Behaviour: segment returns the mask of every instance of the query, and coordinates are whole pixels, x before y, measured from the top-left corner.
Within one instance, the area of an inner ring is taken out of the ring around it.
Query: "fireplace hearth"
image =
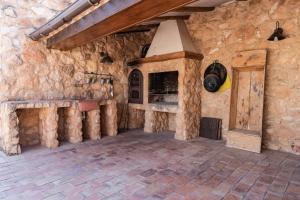
[[[161,23],[155,35],[145,58],[140,59],[140,65],[136,68],[129,71],[129,83],[131,83],[130,78],[131,73],[138,69],[142,74],[143,78],[143,95],[144,99],[142,105],[132,101],[132,97],[137,97],[140,95],[132,95],[132,87],[129,88],[129,109],[134,113],[138,113],[143,112],[144,131],[148,133],[156,133],[163,132],[167,130],[175,131],[175,138],[179,140],[188,140],[193,139],[199,136],[201,111],[201,79],[197,77],[201,74],[201,62],[203,57],[194,46],[193,42],[189,35],[187,28],[183,20],[169,20]],[[140,115],[136,115],[134,121],[138,123]],[[134,92],[138,91],[133,88]]]

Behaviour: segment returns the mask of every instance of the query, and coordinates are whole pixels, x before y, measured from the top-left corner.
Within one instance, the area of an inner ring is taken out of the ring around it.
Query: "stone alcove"
[[[134,69],[130,74],[128,80],[129,87],[128,102],[131,103],[135,103],[142,104],[143,102],[143,76],[141,71],[137,69]]]

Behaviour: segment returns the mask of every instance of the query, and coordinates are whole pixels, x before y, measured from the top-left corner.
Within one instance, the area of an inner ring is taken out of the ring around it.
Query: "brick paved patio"
[[[203,139],[198,139],[192,142],[183,142],[174,140],[172,134],[151,135],[138,131],[132,131],[115,137],[107,137],[97,142],[88,141],[78,145],[65,144],[59,148],[51,150],[40,147],[25,149],[24,153],[18,156],[8,157],[0,154],[0,199],[28,199],[32,200],[43,199],[68,199],[72,200],[83,199],[133,199],[150,200],[163,199],[170,200],[193,199],[198,200],[203,199],[207,200],[214,199],[247,199],[251,200],[260,199],[300,199],[300,156],[274,151],[264,151],[261,155],[244,151],[226,148],[222,142]]]

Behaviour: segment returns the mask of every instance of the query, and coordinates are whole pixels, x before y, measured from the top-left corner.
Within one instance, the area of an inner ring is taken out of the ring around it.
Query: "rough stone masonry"
[[[233,2],[220,6],[211,12],[194,14],[187,22],[190,33],[194,41],[204,56],[201,71],[197,78],[201,78],[206,67],[217,58],[231,73],[231,59],[236,51],[264,48],[268,50],[266,78],[263,142],[264,147],[299,154],[300,150],[300,31],[300,0],[250,0],[241,2]],[[110,36],[73,50],[64,52],[46,49],[45,41],[37,42],[31,41],[26,35],[36,27],[44,23],[73,1],[66,0],[41,1],[35,0],[27,1],[1,0],[0,5],[0,101],[11,100],[51,99],[86,98],[91,94],[96,98],[105,94],[106,88],[99,84],[86,85],[81,83],[88,78],[82,72],[111,73],[114,77],[114,88],[115,98],[120,112],[120,105],[127,102],[127,69],[124,64],[126,60],[139,56],[139,52],[142,45],[151,42],[153,32],[145,34],[132,34],[121,36]],[[220,93],[212,94],[201,89],[201,116],[223,118],[223,137],[226,141],[226,132],[228,128],[230,90]],[[273,31],[278,19],[288,39],[278,42],[270,42],[266,40]],[[113,57],[114,63],[110,65],[100,63],[99,52],[106,51]],[[2,127],[0,132],[4,133],[7,127]],[[1,122],[11,119],[1,118]],[[0,138],[0,143],[8,138]],[[9,115],[13,118],[18,116]]]

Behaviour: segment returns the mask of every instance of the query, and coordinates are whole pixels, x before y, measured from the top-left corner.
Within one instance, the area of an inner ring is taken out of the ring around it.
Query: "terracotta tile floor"
[[[145,134],[141,131],[133,131],[114,137],[107,137],[97,142],[87,141],[77,145],[65,144],[59,148],[51,150],[40,147],[29,148],[20,156],[7,157],[0,154],[0,199],[36,200],[41,199],[68,199],[72,200],[83,199],[114,199],[150,200],[163,199],[170,200],[193,199],[197,200],[232,199],[247,199],[251,200],[260,199],[300,199],[300,156],[274,151],[265,151],[261,154],[250,153],[225,147],[223,142],[204,139],[198,139],[192,142],[183,142],[174,140],[172,134]]]

